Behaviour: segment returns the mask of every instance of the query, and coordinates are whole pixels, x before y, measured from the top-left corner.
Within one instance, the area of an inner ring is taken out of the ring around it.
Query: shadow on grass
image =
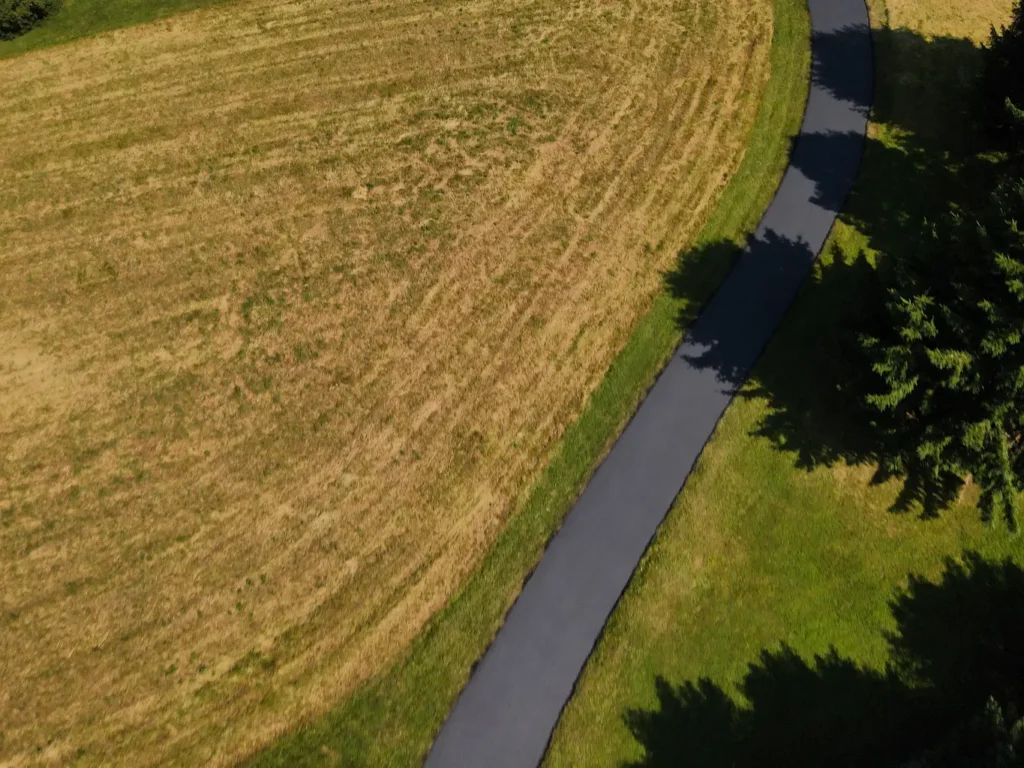
[[[866,394],[880,389],[857,341],[861,334],[878,335],[885,317],[884,303],[894,270],[903,259],[920,250],[935,224],[951,207],[969,211],[974,200],[984,199],[993,163],[983,155],[980,135],[974,124],[974,85],[980,72],[980,50],[970,40],[942,37],[927,39],[907,30],[874,30],[876,70],[884,75],[876,90],[872,119],[878,127],[866,141],[860,173],[849,199],[845,199],[844,169],[829,159],[850,155],[850,143],[862,141],[855,133],[801,135],[792,153],[791,166],[815,184],[813,203],[826,210],[839,211],[839,220],[860,234],[855,248],[834,246],[816,266],[742,396],[766,399],[770,408],[755,433],[772,441],[779,449],[795,453],[797,466],[807,469],[841,463],[879,467],[874,482],[889,481],[896,458],[902,459],[901,490],[892,511],[919,510],[927,518],[950,504],[962,489],[958,477],[935,477],[918,464],[913,447],[887,436],[892,426],[865,407]],[[860,105],[860,96],[843,75],[852,48],[860,43],[856,34],[843,30],[816,41],[820,52],[811,77],[834,98]],[[742,249],[732,243],[715,243],[680,256],[676,267],[664,280],[669,293],[694,305],[688,289],[713,261],[735,263]],[[739,391],[747,377],[747,370],[729,368],[718,355],[710,354],[691,360],[700,367],[714,368],[721,380]],[[914,84],[888,82],[884,73],[898,73],[904,78],[914,73]],[[702,346],[714,351],[715,339],[699,339]],[[694,318],[684,313],[679,322],[688,328]]]
[[[739,688],[748,705],[741,706],[723,689],[707,678],[674,686],[660,677],[656,682],[658,705],[654,710],[630,710],[624,719],[645,755],[628,768],[787,766],[793,768],[829,766],[899,766],[935,745],[955,726],[981,709],[990,695],[1003,706],[1019,711],[1024,700],[1024,570],[1011,562],[994,563],[969,552],[962,563],[950,560],[938,584],[912,576],[908,587],[890,603],[898,627],[888,638],[892,659],[883,671],[864,668],[833,650],[808,662],[786,645],[777,651],[765,651],[749,668]]]

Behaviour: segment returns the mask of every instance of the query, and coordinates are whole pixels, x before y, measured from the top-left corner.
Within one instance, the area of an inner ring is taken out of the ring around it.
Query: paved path
[[[426,762],[427,768],[536,768],[542,757],[553,729],[583,667],[629,579],[738,386],[744,380],[773,333],[824,242],[858,172],[872,91],[872,52],[864,0],[809,0],[812,26],[812,84],[801,131],[786,174],[749,247],[701,315],[556,534],[440,731]]]

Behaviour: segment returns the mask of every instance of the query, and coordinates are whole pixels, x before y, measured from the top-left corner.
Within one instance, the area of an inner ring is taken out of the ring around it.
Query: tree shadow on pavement
[[[864,159],[849,200],[844,167],[830,158],[849,156],[852,143],[863,141],[856,133],[811,134],[799,137],[791,156],[791,167],[815,184],[813,202],[822,209],[839,212],[838,218],[854,235],[822,256],[801,288],[800,293],[741,396],[767,399],[769,408],[754,432],[782,450],[795,453],[797,466],[807,469],[839,463],[878,466],[874,482],[886,482],[897,457],[902,459],[901,491],[893,506],[893,511],[920,510],[923,516],[931,516],[955,500],[962,486],[958,478],[933,476],[919,467],[912,447],[886,437],[888,424],[865,406],[865,396],[880,387],[860,349],[859,336],[877,334],[885,320],[884,302],[896,267],[902,258],[921,249],[935,222],[951,208],[969,211],[973,200],[982,198],[993,163],[983,154],[980,133],[974,126],[973,85],[980,71],[979,49],[970,40],[940,37],[927,39],[905,29],[873,31],[878,80],[872,112],[873,129],[864,146]],[[844,77],[844,64],[862,38],[847,29],[816,40],[819,52],[811,78],[835,98],[860,106],[864,95]],[[735,264],[741,250],[732,243],[717,243],[680,255],[675,269],[665,277],[666,289],[691,307],[697,303],[688,292],[697,272],[707,273],[709,259]],[[714,352],[722,346],[716,338],[700,338],[699,345],[708,352],[690,359],[697,366],[715,369],[720,379],[739,392],[749,371],[729,365],[728,355]],[[685,329],[693,323],[692,310],[679,318]],[[767,248],[764,253],[785,253],[785,249]],[[748,248],[763,247],[753,239]]]
[[[623,718],[645,755],[627,768],[730,768],[850,766],[899,766],[934,745],[956,724],[980,710],[990,695],[1004,706],[1020,709],[1024,686],[1024,570],[1011,562],[991,562],[969,552],[962,562],[949,560],[938,584],[916,577],[890,604],[898,627],[888,638],[892,658],[884,670],[866,668],[832,650],[809,661],[787,646],[764,652],[749,667],[738,689],[746,703],[738,704],[726,690],[706,678],[676,686],[659,677],[655,682],[658,704],[653,710],[629,710]]]
[[[759,354],[770,337],[772,322],[783,312],[812,261],[814,256],[806,243],[789,239],[768,231],[751,238],[716,295],[715,301],[705,307],[698,318],[689,328],[681,350],[682,357],[699,369],[712,369],[726,391],[735,392],[742,386]],[[729,256],[733,244],[725,243],[702,251],[704,258],[721,258]],[[688,284],[686,276],[680,278]]]

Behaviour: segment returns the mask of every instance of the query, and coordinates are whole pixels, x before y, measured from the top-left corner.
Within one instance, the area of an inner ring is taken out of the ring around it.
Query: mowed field
[[[740,160],[768,76],[772,23],[771,0],[530,0],[282,2],[256,0],[208,10],[0,61],[0,754],[0,763],[229,763],[330,706],[397,656],[478,562],[652,300],[678,250],[694,235]]]

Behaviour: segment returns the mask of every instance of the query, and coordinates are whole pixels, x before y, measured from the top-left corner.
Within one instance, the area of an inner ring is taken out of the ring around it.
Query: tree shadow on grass
[[[907,28],[873,28],[871,34],[876,81],[870,104],[870,112],[873,123],[898,129],[918,143],[943,152],[976,151],[983,137],[976,127],[977,100],[975,87],[982,72],[980,49],[971,39],[939,35],[926,37]],[[832,33],[816,33],[812,39],[816,54],[812,65],[811,82],[825,89],[835,100],[860,105],[865,100],[862,91],[848,76],[851,61],[862,55],[863,39],[856,28],[846,27]]]
[[[770,407],[754,431],[782,450],[795,453],[797,466],[808,470],[843,463],[878,467],[873,482],[891,480],[893,467],[901,465],[900,490],[892,511],[918,510],[930,517],[954,501],[962,487],[958,477],[934,476],[918,463],[913,448],[889,436],[894,425],[866,407],[866,395],[880,386],[860,348],[860,335],[877,335],[884,329],[886,293],[900,261],[921,249],[937,219],[952,207],[970,211],[973,201],[984,198],[993,163],[981,153],[981,135],[974,125],[973,85],[980,70],[979,49],[969,40],[945,37],[926,39],[906,29],[873,32],[878,71],[883,73],[872,108],[872,121],[880,127],[867,139],[857,182],[847,200],[847,168],[831,159],[850,156],[852,143],[863,141],[855,132],[800,135],[791,156],[791,167],[814,184],[813,204],[827,211],[839,211],[839,220],[858,232],[854,254],[834,247],[815,267],[741,396],[766,399]],[[853,48],[862,44],[863,37],[847,29],[817,39],[812,79],[837,99],[860,107],[865,96],[844,75]],[[690,286],[708,271],[707,261],[734,264],[743,250],[732,243],[714,243],[682,255],[665,281],[667,290],[691,307],[703,298],[690,294]],[[739,392],[750,371],[723,365],[723,354],[706,354],[690,360],[700,368],[714,368],[721,380]],[[684,328],[693,324],[692,308],[679,317]],[[699,340],[710,351],[721,347],[714,338]],[[904,78],[896,89],[892,77]],[[909,77],[921,78],[911,86]]]
[[[932,582],[919,576],[911,576],[907,589],[892,601],[891,608],[898,629],[888,636],[894,667],[912,684],[928,686],[977,707],[990,694],[1005,705],[1024,712],[1024,570],[1010,561],[996,562],[988,561],[971,552],[961,562],[949,562],[940,580]]]
[[[623,718],[645,755],[627,768],[722,768],[854,766],[899,766],[938,743],[952,728],[977,712],[991,695],[1003,706],[1019,709],[1024,696],[1024,571],[1012,562],[991,562],[969,552],[962,563],[950,560],[938,584],[913,576],[908,587],[890,603],[898,628],[888,636],[892,659],[883,671],[866,668],[832,651],[807,661],[789,647],[763,652],[738,687],[747,703],[741,707],[724,689],[706,678],[676,686],[659,677],[655,683],[659,704],[652,710],[629,710]]]

